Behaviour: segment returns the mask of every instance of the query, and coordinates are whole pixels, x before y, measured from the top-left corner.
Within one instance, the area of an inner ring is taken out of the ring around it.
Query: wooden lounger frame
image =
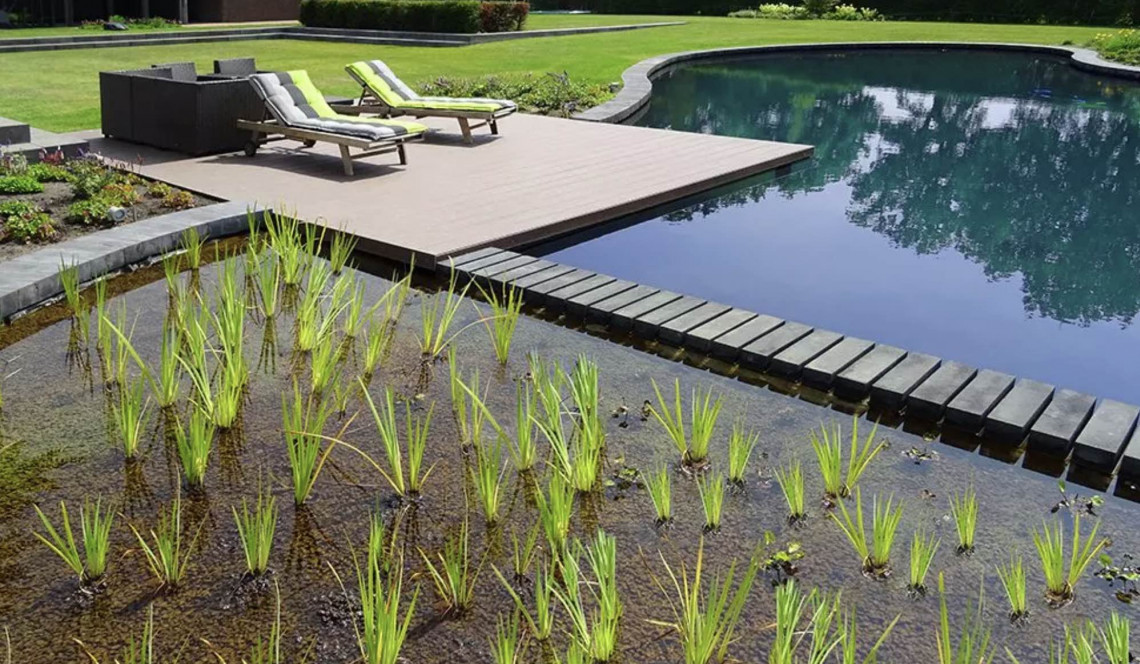
[[[411,116],[417,119],[428,117],[453,118],[457,119],[465,143],[469,145],[473,144],[472,129],[488,126],[492,135],[498,135],[497,120],[515,113],[518,108],[507,108],[494,111],[484,111],[431,109],[390,106],[377,97],[365,85],[359,98],[355,103],[330,105],[335,112],[346,114],[372,114],[387,118],[398,116]],[[472,123],[473,119],[481,122]]]
[[[293,127],[281,124],[274,119],[264,119],[260,121],[239,120],[237,122],[237,128],[251,132],[251,138],[245,148],[246,155],[252,157],[260,146],[270,142],[282,140],[294,140],[302,142],[307,148],[319,141],[339,145],[344,172],[348,176],[354,176],[353,160],[394,152],[398,153],[400,165],[407,165],[405,146],[408,141],[422,139],[422,134],[411,136],[403,136],[377,141],[317,130]],[[350,148],[358,149],[362,152],[351,153]]]

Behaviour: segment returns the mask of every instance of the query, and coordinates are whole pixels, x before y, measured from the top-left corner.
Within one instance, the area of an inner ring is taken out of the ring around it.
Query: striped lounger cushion
[[[312,83],[305,71],[299,70],[287,72],[275,72],[256,74],[248,78],[277,121],[286,126],[360,138],[371,141],[381,141],[418,136],[427,131],[427,127],[418,123],[340,115],[331,109],[320,92]]]
[[[393,108],[432,110],[485,112],[516,111],[518,106],[513,101],[481,98],[425,97],[419,95],[393,73],[391,69],[381,60],[354,62],[345,68],[359,83],[366,87],[386,105]]]

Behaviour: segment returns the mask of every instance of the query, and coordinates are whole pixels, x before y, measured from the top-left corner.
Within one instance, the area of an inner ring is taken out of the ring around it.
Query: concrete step
[[[29,126],[24,123],[6,118],[0,117],[0,145],[7,145],[27,143],[31,141],[31,131]]]

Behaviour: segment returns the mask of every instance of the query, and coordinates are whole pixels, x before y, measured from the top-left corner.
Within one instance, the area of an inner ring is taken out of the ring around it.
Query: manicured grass
[[[133,34],[157,32],[168,32],[173,30],[190,31],[212,30],[255,27],[291,26],[300,24],[294,21],[270,21],[264,22],[233,24],[191,24],[178,28],[173,26],[155,27],[132,27],[126,32],[106,32],[101,29],[71,26],[24,28],[5,30],[0,30],[0,40],[7,39],[65,36],[97,36],[113,34]]]
[[[573,14],[551,14],[531,13],[528,17],[524,30],[536,30],[621,25],[627,25],[645,23],[668,22],[680,20],[688,20],[692,17],[667,17],[648,15]]]
[[[783,43],[904,40],[1013,42],[1055,44],[1066,42],[1085,44],[1101,29],[1086,27],[898,22],[775,21],[685,16],[686,25],[601,34],[516,40],[456,48],[424,48],[278,40],[207,43],[6,54],[0,56],[0,116],[13,117],[51,131],[69,131],[99,126],[98,71],[140,67],[155,63],[194,60],[207,71],[214,58],[253,56],[264,69],[308,69],[315,84],[327,93],[352,94],[357,90],[342,69],[346,62],[377,57],[388,62],[406,81],[416,82],[440,76],[460,77],[490,74],[568,72],[572,78],[600,84],[618,80],[623,69],[644,58],[671,52],[719,47]],[[596,19],[600,17],[548,16],[534,22],[532,28],[554,21]],[[665,17],[604,17],[619,22],[666,19]]]

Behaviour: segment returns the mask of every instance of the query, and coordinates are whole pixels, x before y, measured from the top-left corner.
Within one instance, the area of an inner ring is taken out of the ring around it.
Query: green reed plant
[[[160,513],[156,528],[149,530],[150,542],[132,523],[130,527],[140,545],[152,573],[160,582],[163,587],[176,588],[184,581],[189,565],[189,561],[204,523],[200,524],[193,537],[184,545],[184,535],[182,531],[182,506],[180,497],[176,496],[171,505],[169,514]]]
[[[1011,555],[1009,565],[998,565],[997,572],[1001,583],[1009,601],[1011,621],[1019,621],[1026,617],[1029,613],[1027,598],[1027,576],[1022,557],[1018,555]]]
[[[155,388],[155,400],[159,408],[164,409],[172,408],[178,401],[183,370],[182,366],[179,360],[179,331],[171,326],[165,326],[162,332],[159,367],[157,372],[158,378]]]
[[[299,352],[310,352],[320,340],[331,333],[340,312],[335,306],[329,311],[325,311],[324,303],[326,299],[324,291],[331,276],[331,269],[326,262],[315,261],[308,270],[308,278],[301,299],[298,304],[295,318],[294,345]]]
[[[175,299],[181,296],[182,288],[179,277],[181,273],[181,256],[177,253],[170,253],[163,256],[161,260],[162,264],[165,282],[167,286],[168,294],[171,299]]]
[[[274,319],[279,310],[280,306],[280,290],[282,278],[281,262],[275,254],[266,252],[258,262],[255,275],[257,285],[259,311],[267,319]]]
[[[65,502],[60,502],[62,532],[54,527],[50,520],[38,506],[34,507],[46,534],[32,533],[64,562],[79,578],[81,584],[90,585],[99,582],[107,572],[110,532],[114,517],[113,509],[102,510],[98,499],[93,504],[85,500],[80,512],[80,529],[82,552],[74,537],[69,514]]]
[[[331,333],[321,338],[316,344],[310,355],[310,388],[313,394],[321,394],[332,384],[336,382],[339,376],[340,351],[339,344]]]
[[[804,477],[800,460],[794,459],[786,469],[776,469],[775,473],[777,480],[789,509],[789,522],[797,522],[806,517],[805,500],[805,492]]]
[[[304,398],[294,380],[292,400],[283,394],[282,401],[283,429],[291,472],[295,505],[303,505],[311,494],[316,482],[337,442],[331,441],[326,444],[323,432],[332,410],[328,400],[314,396]]]
[[[382,363],[391,339],[391,328],[386,322],[373,319],[368,326],[363,358],[362,373],[366,376],[371,376]]]
[[[594,662],[609,662],[616,651],[618,630],[622,609],[616,585],[616,540],[600,529],[588,548],[576,541],[574,547],[563,551],[560,559],[564,588],[554,590],[555,595],[571,622],[570,636],[589,656]],[[579,560],[583,553],[586,557],[593,577],[589,583],[581,581],[581,569]],[[583,585],[588,589],[594,609],[589,611],[581,593]]]
[[[690,402],[690,423],[687,432],[682,404],[680,381],[676,379],[674,385],[674,398],[672,406],[665,399],[655,381],[652,383],[657,400],[657,405],[650,408],[652,414],[665,429],[681,456],[684,464],[691,466],[703,465],[707,461],[710,442],[723,404],[721,396],[713,400],[711,388],[704,392],[694,387]]]
[[[838,503],[842,518],[832,513],[831,517],[839,526],[862,560],[863,568],[866,573],[881,577],[890,573],[889,556],[901,517],[902,508],[901,504],[895,505],[892,497],[882,502],[877,495],[873,500],[873,514],[871,540],[868,544],[860,493],[857,487],[855,491],[856,512],[853,518],[842,501]]]
[[[480,291],[491,307],[491,316],[483,320],[491,339],[496,358],[501,365],[506,365],[509,359],[509,351],[520,316],[523,302],[521,291],[509,285],[501,295],[495,288]]]
[[[759,433],[746,431],[742,422],[736,421],[729,439],[728,452],[729,469],[728,474],[728,480],[732,483],[741,487],[744,483],[746,467],[759,441]]]
[[[112,406],[112,413],[125,456],[129,459],[133,459],[137,457],[141,441],[145,431],[148,413],[149,397],[146,396],[145,385],[143,379],[139,379],[120,386],[117,402]]]
[[[699,477],[697,481],[700,496],[705,516],[705,532],[714,531],[720,529],[725,493],[725,481],[723,475],[719,473]]]
[[[401,618],[400,603],[403,592],[404,572],[403,560],[398,557],[389,564],[385,562],[388,553],[383,545],[384,537],[376,535],[375,518],[370,532],[367,551],[362,562],[355,549],[352,554],[356,571],[360,606],[361,625],[353,624],[363,664],[397,664],[402,660],[400,653],[403,647],[419,596],[419,587],[415,591]],[[348,593],[342,581],[342,589],[347,600]]]
[[[366,320],[373,312],[365,309],[364,298],[365,285],[354,278],[352,292],[345,306],[345,317],[342,328],[345,337],[349,339],[357,339],[364,330]]]
[[[534,599],[535,611],[532,615],[523,599],[498,568],[491,564],[492,570],[498,578],[501,584],[515,602],[516,610],[526,621],[532,635],[536,640],[543,642],[550,638],[553,628],[553,619],[552,606],[557,588],[557,578],[546,564],[537,565],[534,587]]]
[[[358,241],[356,237],[346,232],[342,229],[333,233],[329,246],[329,260],[334,274],[340,274],[347,265],[349,260],[354,252]]]
[[[936,644],[939,664],[989,664],[994,658],[995,648],[991,646],[991,632],[984,619],[984,585],[979,588],[979,597],[976,609],[972,613],[968,605],[956,646],[951,631],[944,577],[940,572],[938,579],[938,588],[940,596],[940,619],[938,631],[936,635]]]
[[[503,482],[506,472],[506,467],[502,459],[502,436],[496,436],[494,443],[476,447],[476,461],[470,473],[476,496],[488,524],[495,524],[498,520],[504,496]]]
[[[510,619],[504,620],[501,615],[497,616],[496,623],[497,623],[495,635],[489,639],[493,664],[518,664],[522,659],[525,649],[525,641],[520,641],[519,626],[519,615],[515,611]]]
[[[469,285],[458,291],[455,274],[453,272],[446,291],[442,291],[431,296],[430,302],[424,301],[421,310],[421,335],[420,342],[421,352],[425,359],[435,359],[445,350],[451,338],[449,332],[459,308],[467,292]]]
[[[259,489],[257,500],[251,508],[244,497],[242,501],[242,508],[240,513],[236,506],[231,507],[245,559],[247,574],[251,577],[257,577],[265,574],[269,568],[269,561],[278,519],[278,511],[274,495]]]
[[[475,597],[475,587],[481,568],[481,564],[473,569],[469,552],[469,525],[465,516],[459,533],[447,539],[442,552],[437,552],[435,563],[421,548],[420,553],[427,567],[438,597],[445,606],[445,613],[463,613],[473,605]]]
[[[709,664],[726,661],[728,654],[728,648],[735,640],[733,635],[759,568],[759,563],[755,555],[733,591],[733,583],[737,572],[736,561],[732,562],[723,577],[714,577],[706,584],[704,577],[704,538],[699,546],[695,565],[691,576],[683,562],[676,573],[660,551],[659,556],[665,568],[670,584],[669,589],[655,574],[652,579],[669,603],[673,614],[672,621],[649,620],[651,623],[677,632],[681,640],[685,664]]]
[[[459,442],[462,447],[466,447],[471,441],[471,433],[469,428],[468,411],[468,389],[463,379],[454,347],[448,349],[449,386],[453,415],[459,430]],[[476,371],[473,378],[474,385],[479,386],[478,373]]]
[[[1133,661],[1129,645],[1130,633],[1130,620],[1122,616],[1116,611],[1112,611],[1104,629],[1099,632],[1104,652],[1110,664],[1128,664]]]
[[[858,417],[853,419],[845,477],[843,473],[843,463],[842,429],[838,424],[831,430],[822,425],[818,434],[813,430],[810,435],[811,443],[817,457],[824,482],[826,498],[833,501],[848,496],[869,464],[886,445],[882,442],[876,444],[877,423],[873,427],[866,439],[860,443]]]
[[[410,481],[405,472],[403,460],[404,456],[400,442],[396,419],[395,392],[390,386],[386,387],[379,409],[362,383],[363,394],[372,414],[388,463],[388,471],[376,466],[398,496],[402,498],[412,495]],[[422,459],[422,447],[419,451]],[[419,467],[418,461],[414,466]]]
[[[806,643],[809,651],[808,661],[821,662],[830,657],[832,653],[844,641],[842,631],[837,636],[832,629],[837,623],[841,631],[845,624],[840,618],[839,598],[821,594],[816,588],[804,594],[793,579],[776,588],[775,599],[776,606],[775,625],[776,633],[769,657],[770,664],[793,664],[796,660],[797,651]]]
[[[58,273],[58,279],[63,290],[66,302],[73,316],[78,318],[84,311],[80,289],[80,278],[78,266],[76,263],[67,264],[61,261],[60,267]]]
[[[1073,521],[1073,540],[1066,570],[1065,549],[1065,537],[1062,525],[1056,522],[1052,527],[1046,522],[1041,532],[1034,530],[1033,539],[1041,561],[1046,581],[1046,596],[1052,605],[1064,604],[1071,600],[1075,592],[1075,585],[1100,550],[1107,545],[1107,539],[1096,540],[1100,522],[1096,522],[1087,538],[1082,538],[1080,513],[1075,513]]]
[[[280,265],[282,282],[287,286],[299,286],[303,278],[311,257],[305,252],[300,230],[300,223],[298,219],[285,214],[274,213],[267,211],[265,215],[265,224],[269,245],[276,254]]]
[[[191,270],[198,270],[201,265],[205,239],[201,235],[196,228],[191,227],[183,231],[180,244],[186,264]]]
[[[129,637],[126,645],[121,652],[121,658],[115,658],[115,664],[155,664],[155,649],[154,644],[155,636],[154,605],[150,603],[147,607],[147,615],[141,636],[137,639],[133,636]],[[87,653],[94,664],[99,664],[96,659]]]
[[[184,476],[189,487],[200,488],[204,486],[204,480],[214,440],[215,426],[208,415],[199,408],[192,406],[187,425],[184,429],[178,422],[174,429],[177,449]]]
[[[536,524],[529,529],[525,538],[520,539],[517,533],[512,529],[511,535],[513,571],[516,579],[525,579],[534,563],[538,549],[537,543],[540,532],[540,526]]]
[[[970,553],[974,548],[975,537],[978,514],[978,503],[975,490],[971,485],[962,494],[956,493],[950,497],[950,509],[954,521],[959,543],[957,551],[961,554]]]
[[[284,664],[285,660],[282,655],[281,599],[279,584],[274,579],[275,614],[268,633],[264,638],[259,634],[250,650],[248,658],[243,658],[241,664]],[[219,659],[221,664],[227,664],[221,657],[214,653]]]
[[[655,523],[660,526],[668,524],[672,520],[671,499],[671,475],[667,466],[661,466],[657,471],[644,478],[649,495],[655,511],[656,519]]]
[[[521,472],[528,471],[535,467],[538,457],[538,451],[535,436],[535,426],[533,416],[534,408],[532,390],[528,382],[520,381],[516,388],[516,423],[514,445],[509,449],[516,469]]]
[[[878,660],[878,653],[902,616],[898,614],[886,627],[868,651],[862,660],[858,660],[858,635],[856,611],[853,606],[843,619],[839,630],[842,638],[839,644],[840,658],[842,664],[856,664],[860,661],[864,664],[876,664]]]
[[[926,590],[925,581],[934,557],[940,545],[940,540],[932,533],[927,535],[917,529],[913,534],[910,546],[909,569],[909,582],[908,587],[913,593],[925,594]]]
[[[546,491],[539,490],[534,494],[541,524],[552,553],[563,551],[567,544],[571,518],[573,512],[574,490],[559,473],[551,473]]]

